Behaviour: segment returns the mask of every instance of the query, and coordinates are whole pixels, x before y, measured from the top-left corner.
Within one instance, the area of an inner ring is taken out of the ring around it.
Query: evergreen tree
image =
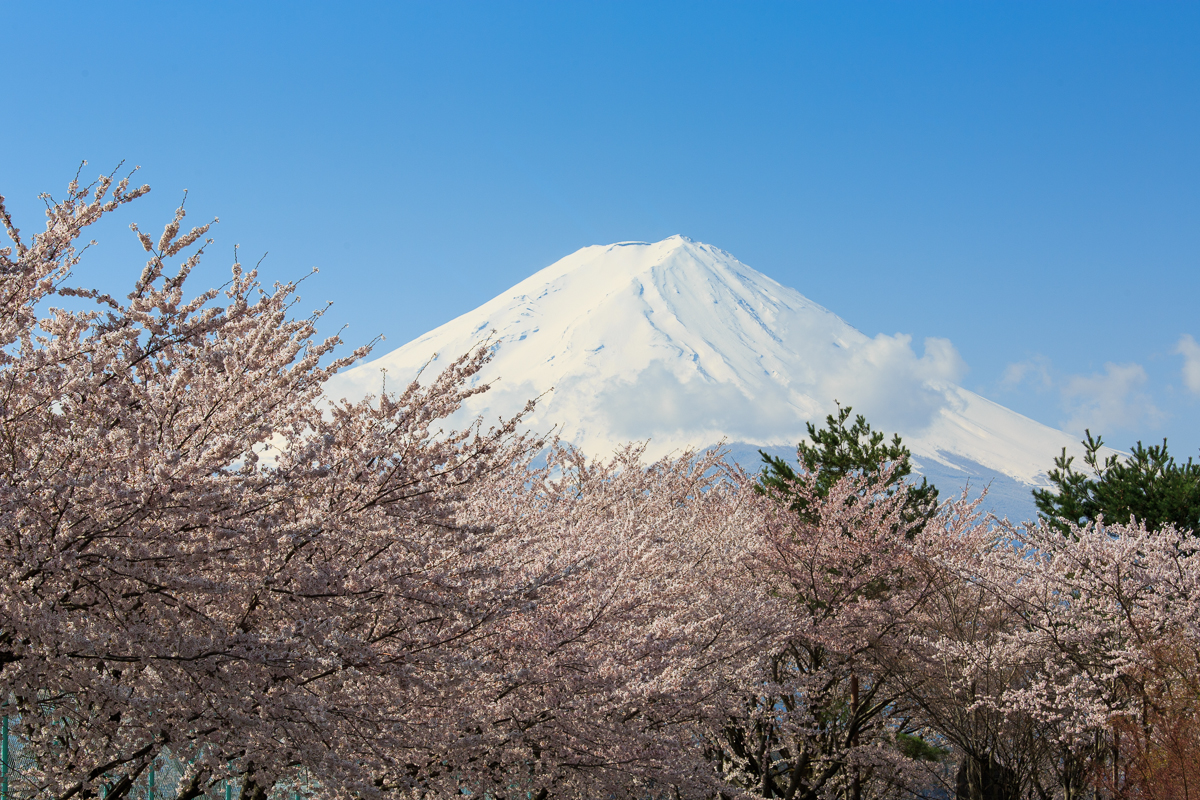
[[[911,473],[910,452],[896,433],[888,443],[884,433],[872,430],[862,414],[856,415],[852,424],[847,425],[853,408],[838,404],[837,416],[827,415],[825,428],[818,430],[811,422],[806,424],[810,442],[800,441],[796,449],[801,471],[815,475],[817,490],[823,498],[839,480],[848,475],[858,475],[874,478],[895,463],[895,468],[886,484],[889,494],[893,494]],[[790,490],[798,476],[795,468],[784,458],[770,455],[760,450],[764,464],[758,486],[759,491],[792,498],[792,510],[804,517],[808,516],[805,501]],[[906,509],[910,519],[930,518],[937,509],[937,489],[922,478],[920,485],[909,485]]]
[[[1074,457],[1067,456],[1065,447],[1048,476],[1055,489],[1034,489],[1033,494],[1040,514],[1049,524],[1065,533],[1069,529],[1062,519],[1081,524],[1102,516],[1106,522],[1126,524],[1133,518],[1154,530],[1170,524],[1181,530],[1200,532],[1200,466],[1191,459],[1181,465],[1169,454],[1165,438],[1161,446],[1144,447],[1140,441],[1133,447],[1129,457],[1109,456],[1101,461],[1099,451],[1103,444],[1101,436],[1094,437],[1086,430],[1084,463],[1090,468],[1092,475],[1075,471],[1072,465]]]

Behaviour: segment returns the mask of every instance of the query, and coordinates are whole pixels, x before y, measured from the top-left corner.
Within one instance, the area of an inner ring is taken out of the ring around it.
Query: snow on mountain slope
[[[561,436],[595,457],[606,455],[622,441],[649,439],[649,458],[691,446],[703,447],[721,440],[774,448],[794,445],[805,433],[805,421],[821,421],[838,400],[864,414],[876,429],[899,432],[919,463],[943,471],[991,470],[1025,484],[1045,484],[1045,471],[1062,448],[1079,449],[1075,438],[1018,414],[957,385],[965,366],[948,340],[928,338],[918,356],[906,334],[866,336],[828,310],[749,267],[721,249],[675,236],[656,243],[629,242],[585,247],[537,273],[478,308],[373,361],[338,375],[329,388],[330,395],[356,397],[379,392],[384,368],[391,387],[405,384],[437,353],[430,372],[489,338],[498,346],[495,358],[479,378],[495,382],[492,390],[474,399],[463,414],[491,419],[518,411],[529,398],[543,396],[529,424],[538,431],[556,426]]]

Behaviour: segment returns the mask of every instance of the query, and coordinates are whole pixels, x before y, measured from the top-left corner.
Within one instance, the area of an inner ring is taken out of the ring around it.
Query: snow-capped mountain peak
[[[658,242],[624,242],[586,247],[539,271],[478,308],[373,361],[337,376],[329,391],[353,397],[379,391],[381,368],[386,368],[389,383],[408,381],[436,352],[444,363],[490,338],[498,351],[480,379],[498,382],[464,411],[492,418],[518,410],[528,398],[544,396],[529,424],[536,429],[558,428],[562,436],[592,455],[606,455],[622,441],[649,439],[649,457],[725,441],[770,448],[793,447],[805,434],[805,421],[819,421],[840,402],[866,415],[876,429],[898,432],[925,468],[982,468],[1026,484],[1045,483],[1044,472],[1062,448],[1075,449],[1075,438],[1022,416],[957,385],[966,367],[948,340],[927,338],[918,354],[906,334],[866,336],[823,307],[744,264],[724,250],[677,235]]]

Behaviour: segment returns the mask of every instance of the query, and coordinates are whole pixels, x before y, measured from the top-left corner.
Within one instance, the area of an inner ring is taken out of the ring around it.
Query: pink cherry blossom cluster
[[[717,451],[644,464],[636,444],[601,462],[523,431],[522,417],[450,432],[444,421],[486,385],[474,385],[489,350],[483,346],[430,379],[357,403],[324,398],[325,381],[368,349],[337,357],[338,338],[316,339],[318,315],[296,318],[296,283],[265,288],[237,263],[227,286],[189,298],[183,287],[207,245],[208,224],[182,233],[182,206],[157,241],[133,227],[149,259],[127,298],[67,286],[81,262],[84,229],[149,190],[108,176],[47,203],[47,228],[25,240],[0,201],[0,218],[14,244],[0,251],[0,695],[25,759],[10,777],[13,796],[61,800],[144,795],[152,766],[166,755],[186,768],[167,796],[193,800],[232,780],[241,800],[262,800],[283,785],[324,797],[671,797],[896,798],[938,787],[974,798],[1075,797],[1132,792],[1195,724],[1200,656],[1200,568],[1193,540],[1174,531],[1097,525],[1060,533],[983,517],[966,498],[946,503],[932,521],[914,520],[887,470],[874,479],[849,476],[823,495],[817,475],[802,472],[784,497],[765,494]],[[61,296],[85,311],[50,307]]]
[[[466,735],[461,707],[484,664],[474,654],[479,642],[542,576],[516,569],[524,543],[497,533],[502,517],[461,510],[500,495],[541,445],[515,432],[516,419],[493,429],[443,433],[438,424],[477,389],[465,388],[485,358],[483,351],[461,359],[431,382],[370,403],[326,405],[321,389],[328,377],[366,352],[331,358],[337,339],[315,340],[315,318],[294,318],[295,284],[261,289],[254,273],[235,264],[229,285],[186,300],[183,284],[202,254],[207,224],[180,235],[181,208],[157,242],[135,230],[150,256],[131,294],[120,299],[64,285],[81,260],[76,244],[88,226],[147,190],[103,177],[91,187],[72,183],[64,200],[48,202],[46,229],[26,241],[2,211],[13,245],[0,252],[0,419],[3,431],[0,650],[5,708],[35,766],[12,776],[13,792],[50,797],[122,796],[145,778],[153,759],[165,750],[191,765],[179,795],[196,796],[229,771],[239,776],[243,796],[255,796],[303,764],[339,793],[377,793],[455,766],[435,743]],[[57,295],[94,300],[96,310],[74,311],[47,306]]]

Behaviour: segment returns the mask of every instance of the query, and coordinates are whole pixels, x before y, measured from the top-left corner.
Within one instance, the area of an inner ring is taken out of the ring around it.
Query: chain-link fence
[[[0,800],[49,800],[31,778],[37,770],[36,758],[20,737],[11,733],[20,719],[4,715],[0,732]],[[164,749],[134,784],[127,796],[129,800],[175,800],[188,769],[188,762],[178,758]],[[275,786],[269,795],[270,800],[310,800],[315,793],[315,785],[305,774],[295,780]],[[241,791],[240,780],[214,780],[204,787],[203,800],[237,800]]]

